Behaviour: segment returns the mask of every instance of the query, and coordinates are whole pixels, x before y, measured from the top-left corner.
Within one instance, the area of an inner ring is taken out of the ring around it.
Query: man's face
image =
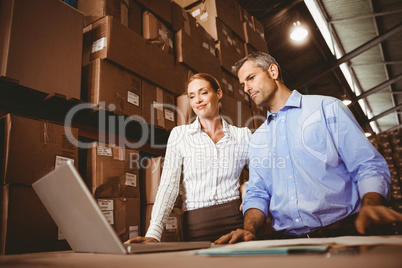
[[[253,61],[247,60],[239,70],[238,75],[239,80],[245,92],[250,95],[250,98],[254,101],[257,106],[263,106],[268,104],[272,97],[278,89],[277,85],[270,75],[269,70],[264,70],[260,67],[256,67]]]

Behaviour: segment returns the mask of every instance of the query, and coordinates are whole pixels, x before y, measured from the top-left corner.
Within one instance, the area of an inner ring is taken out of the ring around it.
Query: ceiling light
[[[366,132],[365,135],[366,137],[370,137],[372,134],[368,132]]]
[[[343,94],[341,97],[342,102],[347,106],[351,104],[352,102],[347,96],[346,94]]]
[[[347,99],[342,101],[344,102],[343,103],[347,106],[351,104],[353,102],[351,100]]]
[[[302,26],[300,22],[301,21],[297,21],[293,23],[294,26],[290,35],[290,38],[293,40],[297,41],[301,41],[305,39],[307,37],[308,33],[307,29]]]

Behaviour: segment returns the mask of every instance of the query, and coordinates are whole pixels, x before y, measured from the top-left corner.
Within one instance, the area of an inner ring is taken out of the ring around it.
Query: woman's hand
[[[154,238],[150,237],[143,237],[139,236],[128,240],[124,242],[124,244],[137,243],[155,243],[159,242]]]

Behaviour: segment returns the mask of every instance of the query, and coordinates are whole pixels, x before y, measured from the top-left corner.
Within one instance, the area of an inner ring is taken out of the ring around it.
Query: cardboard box
[[[103,213],[108,222],[110,223],[122,242],[124,242],[130,239],[138,236],[141,229],[141,214],[140,210],[141,206],[140,202],[140,198],[98,198],[97,202]]]
[[[252,115],[252,111],[251,108],[238,101],[237,102],[238,108],[239,124],[236,126],[243,127],[247,127],[251,130],[255,129],[254,128],[254,119]]]
[[[210,53],[210,46],[206,43],[200,43],[196,40],[190,36],[186,34],[182,29],[176,33],[175,37],[176,55],[176,62],[182,63],[190,68],[196,72],[204,72],[213,75],[218,81],[222,78],[219,59]]]
[[[30,185],[52,170],[57,166],[62,164],[67,160],[72,160],[76,168],[78,167],[78,148],[69,141],[78,138],[78,129],[73,128],[69,128],[42,120],[37,120],[8,114],[0,119],[0,136],[1,146],[0,144],[2,170],[1,175],[1,184],[7,184],[16,183]],[[67,136],[70,131],[73,137]]]
[[[257,32],[260,36],[261,39],[265,40],[265,31],[264,27],[260,21],[253,16],[252,15],[253,25],[254,23],[254,28],[255,32]]]
[[[136,198],[140,197],[139,176],[139,153],[137,150],[127,149],[117,146],[103,143],[94,142],[93,147],[88,149],[87,168],[87,184],[90,189],[96,198],[101,197],[115,197]]]
[[[222,79],[221,88],[224,94],[233,98],[235,97],[234,86],[234,78],[228,71],[224,70],[222,70]]]
[[[144,8],[149,10],[154,14],[160,19],[164,21],[169,26],[171,26],[172,22],[172,13],[171,0],[157,0],[159,1],[151,0],[135,0],[140,4],[144,7]]]
[[[147,79],[155,84],[175,93],[174,66],[174,57],[162,51],[156,46],[152,44],[137,33],[126,27],[111,17],[107,16],[84,28],[84,47],[83,62],[84,66],[97,58],[107,59],[129,70],[143,78]]]
[[[106,110],[110,110],[111,106],[113,112],[117,114],[130,116],[133,115],[141,115],[141,98],[142,92],[141,88],[142,84],[141,79],[137,76],[123,68],[110,62],[100,59],[96,59],[83,68],[82,99],[86,101],[99,106]]]
[[[222,104],[222,109],[221,116],[225,118],[229,124],[236,125],[234,126],[241,127],[247,127],[251,129],[255,128],[254,127],[252,116],[251,109],[245,105],[240,101],[229,97],[225,95],[221,100]]]
[[[78,10],[84,14],[85,24],[86,26],[105,16],[111,16],[117,20],[122,24],[140,34],[142,30],[142,11],[140,5],[134,0],[86,0],[78,2]]]
[[[171,3],[173,4],[172,5],[174,4],[172,3],[176,3],[183,8],[185,8],[197,2],[202,2],[199,0],[173,0],[175,1]],[[174,20],[174,17],[173,18]]]
[[[173,2],[172,5],[172,11],[174,15],[173,18],[173,30],[176,32],[183,30],[183,32],[194,39],[200,44],[202,44],[203,48],[210,51],[213,56],[217,56],[215,45],[215,39],[200,25],[198,23],[194,17],[185,10]]]
[[[70,248],[66,240],[59,240],[57,224],[56,225],[38,197],[32,187],[19,184],[7,184],[0,187],[1,197],[0,201],[1,203],[1,219],[0,254],[18,254],[36,252],[54,251],[65,250],[69,250]]]
[[[192,69],[188,67],[183,64],[175,64],[175,77],[176,91],[179,95],[186,94],[187,94],[187,81],[196,73]]]
[[[149,11],[145,11],[143,14],[143,37],[158,47],[163,51],[171,55],[174,55],[173,40],[173,33],[159,20]]]
[[[240,125],[238,113],[238,103],[235,99],[228,96],[229,95],[224,95],[221,100],[222,106],[221,115],[228,123],[232,125],[238,126]]]
[[[72,98],[80,99],[81,76],[83,15],[75,9],[63,2],[56,0],[39,0],[35,1],[13,0],[0,2],[0,77],[4,76],[23,86],[50,94],[58,94],[65,95],[67,99]]]
[[[177,3],[176,2],[172,2],[172,28],[174,32],[176,32],[183,29],[187,34],[191,36],[191,33],[198,28],[197,24],[197,20],[181,6]]]
[[[252,53],[253,52],[259,51],[253,47],[253,46],[248,43],[245,43],[245,54],[248,55]]]
[[[173,129],[176,125],[176,112],[175,99],[173,94],[153,84],[143,80],[142,83],[142,89],[144,93],[142,97],[143,102],[142,109],[142,115],[146,122],[151,125],[158,126],[165,129],[169,130]]]
[[[264,38],[264,29],[263,27],[256,18],[252,16],[244,9],[240,7],[240,11],[243,21],[243,27],[245,35],[245,41],[257,50],[259,51],[268,53],[268,49],[266,41]],[[257,29],[256,31],[255,24],[257,24]],[[261,33],[262,30],[262,35]]]
[[[218,33],[218,37],[219,41],[217,45],[219,58],[222,66],[223,67],[230,72],[232,71],[232,66],[239,60],[246,56],[245,55],[244,42],[235,35],[233,33],[228,26],[227,26],[222,22],[218,19],[216,19],[216,25]]]
[[[219,40],[219,35],[217,31],[216,18],[218,18],[224,23],[240,37],[244,41],[245,39],[243,27],[242,20],[240,16],[239,5],[236,0],[206,0],[188,10],[194,16],[200,24],[207,30],[209,34],[217,40]]]
[[[249,94],[245,93],[242,87],[239,82],[238,78],[235,76],[233,76],[233,80],[234,96],[235,99],[242,102],[242,104],[249,108],[251,108],[250,99]]]
[[[168,218],[166,223],[165,228],[162,233],[161,242],[180,242],[184,241],[183,236],[183,213],[182,209],[175,207],[174,207]],[[146,213],[145,220],[146,230],[148,230],[150,224],[151,216],[153,205],[147,205],[146,209]]]
[[[162,173],[163,169],[163,165],[164,157],[157,157],[155,158],[151,158],[147,160],[145,171],[145,188],[146,204],[154,204]],[[180,184],[179,194],[174,204],[175,207],[182,207],[182,190]]]

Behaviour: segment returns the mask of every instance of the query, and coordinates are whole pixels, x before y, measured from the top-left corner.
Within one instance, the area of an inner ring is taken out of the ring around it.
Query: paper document
[[[311,253],[323,253],[332,245],[346,246],[389,245],[402,245],[402,235],[397,236],[347,236],[327,238],[306,238],[288,239],[266,240],[243,242],[235,244],[213,247],[209,249],[193,251],[192,254],[207,255],[250,255],[273,254]]]
[[[334,244],[351,246],[372,245],[402,245],[402,235],[395,236],[348,236],[325,238],[305,238],[287,239],[265,240],[256,241],[242,242],[235,244],[225,246],[225,247],[236,248],[253,248],[274,247],[283,246],[306,245],[332,245]]]
[[[317,253],[325,253],[330,246],[324,245],[308,245],[306,246],[300,246],[278,247],[274,247],[252,248],[243,248],[221,247],[217,247],[209,249],[193,251],[192,254],[203,255],[215,256],[230,255],[273,255],[296,254],[303,254],[310,253],[308,254]]]

